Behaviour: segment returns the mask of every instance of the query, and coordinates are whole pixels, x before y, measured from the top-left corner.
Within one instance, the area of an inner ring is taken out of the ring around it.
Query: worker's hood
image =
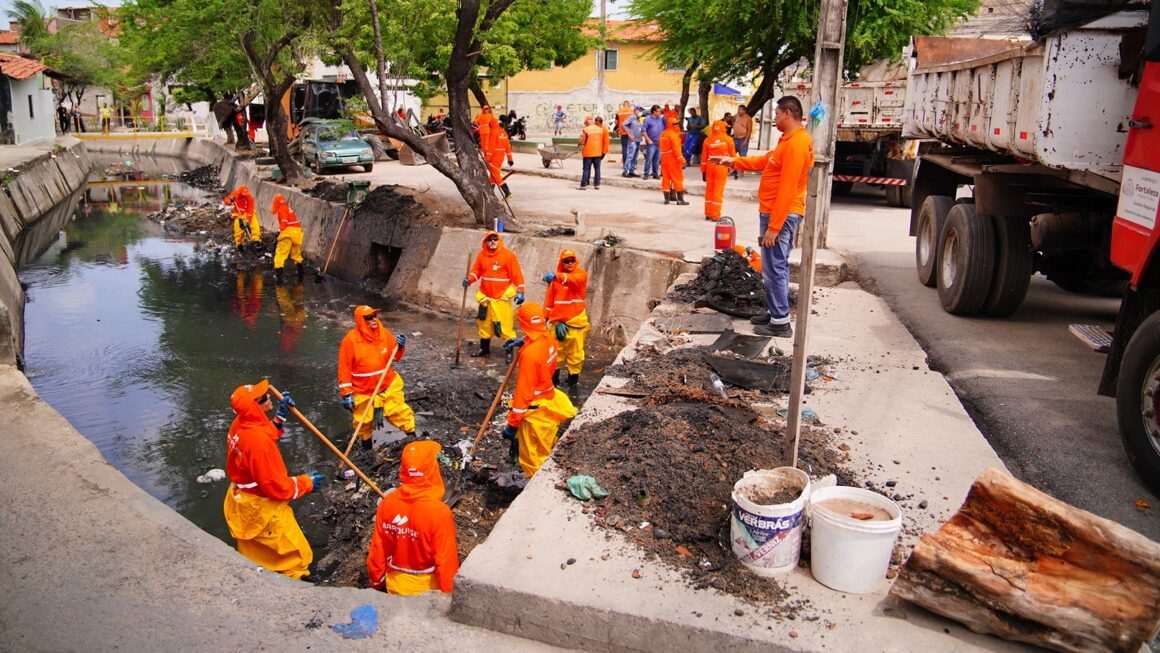
[[[526,302],[521,305],[517,311],[517,316],[520,330],[529,336],[535,336],[546,332],[546,325],[545,312],[542,305],[536,302]]]
[[[713,122],[710,128],[710,134],[713,136],[725,136],[727,133],[727,124],[722,120],[718,120]]]
[[[578,258],[574,250],[569,249],[565,249],[560,252],[556,269],[557,274],[566,272],[564,265],[564,260],[568,258],[577,259],[577,266],[572,270],[575,271],[579,269],[578,265],[579,263]]]
[[[675,116],[671,116],[666,119],[666,124],[668,128],[679,128],[679,119]]]
[[[284,196],[280,192],[274,196],[272,203],[272,211],[275,215],[279,215],[289,206]]]
[[[240,426],[269,426],[271,438],[277,438],[277,431],[271,424],[259,402],[269,392],[269,382],[264,379],[256,383],[238,386],[230,395],[230,401],[231,407],[237,416],[231,425],[230,432],[234,434]]]
[[[398,490],[407,501],[422,500],[442,501],[444,494],[444,483],[440,472],[437,458],[443,448],[439,443],[431,440],[421,440],[407,444],[401,455],[399,473],[400,485]]]
[[[481,252],[486,256],[498,256],[501,251],[505,250],[505,245],[502,237],[497,231],[487,231],[481,240]],[[497,248],[493,251],[487,246],[487,239],[493,235],[498,238]]]
[[[377,317],[378,311],[370,306],[364,305],[359,305],[354,310],[354,315],[355,327],[359,336],[369,343],[375,343],[381,340],[384,332],[384,328]],[[369,316],[374,316],[373,320],[365,319]],[[377,325],[377,329],[371,325]]]

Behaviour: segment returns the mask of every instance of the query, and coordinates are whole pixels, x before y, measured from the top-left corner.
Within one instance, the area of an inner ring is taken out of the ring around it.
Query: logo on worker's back
[[[403,526],[409,521],[409,517],[399,514],[398,514],[392,519],[392,523],[398,526]]]

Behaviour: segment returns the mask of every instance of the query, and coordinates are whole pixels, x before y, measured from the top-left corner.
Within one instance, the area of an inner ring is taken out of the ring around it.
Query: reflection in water
[[[306,309],[304,300],[305,288],[302,280],[298,280],[291,286],[279,285],[276,289],[276,296],[281,320],[280,339],[281,352],[288,354],[293,352],[300,337],[306,321]]]

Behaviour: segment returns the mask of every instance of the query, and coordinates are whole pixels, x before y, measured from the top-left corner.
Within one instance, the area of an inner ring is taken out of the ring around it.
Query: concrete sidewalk
[[[695,590],[679,572],[646,556],[621,535],[598,528],[580,504],[555,487],[563,475],[550,461],[515,501],[490,535],[465,561],[454,597],[452,617],[461,621],[562,646],[614,652],[706,650],[724,651],[1017,651],[1024,647],[976,634],[922,610],[885,598],[890,585],[884,579],[878,592],[861,596],[834,592],[814,581],[807,570],[799,568],[782,582],[793,600],[809,600],[796,620],[777,621],[758,607],[716,590]],[[988,467],[1004,468],[940,374],[927,368],[923,351],[881,300],[856,287],[820,289],[815,298],[810,353],[834,358],[832,383],[815,382],[807,401],[827,429],[840,427],[851,456],[850,465],[879,488],[894,480],[904,514],[904,542],[908,553],[918,533],[935,530],[960,504],[975,477]],[[632,407],[631,400],[593,393],[575,423],[604,419]],[[653,342],[665,347],[675,344],[647,323],[620,356],[631,357],[635,349]],[[653,316],[690,313],[689,305],[661,304]],[[717,334],[686,337],[688,344],[710,344]],[[733,321],[736,332],[751,332],[747,322]],[[605,377],[601,387],[620,385],[624,381]],[[771,344],[789,350],[790,340],[774,339]],[[632,570],[641,569],[641,579],[633,579]],[[571,557],[575,565],[560,564]]]

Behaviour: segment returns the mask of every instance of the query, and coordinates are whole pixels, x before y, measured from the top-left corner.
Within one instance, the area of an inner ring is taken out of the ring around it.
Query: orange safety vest
[[[274,196],[272,209],[279,223],[279,229],[283,231],[290,227],[302,227],[295,213],[285,198],[280,194]]]

